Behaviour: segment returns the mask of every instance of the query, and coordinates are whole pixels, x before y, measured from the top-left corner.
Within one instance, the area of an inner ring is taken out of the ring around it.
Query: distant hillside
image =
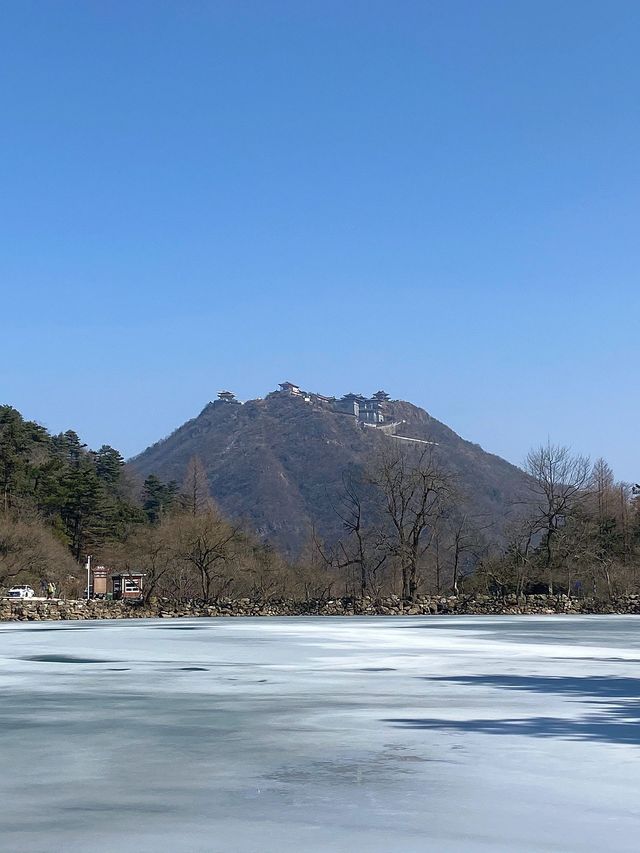
[[[465,490],[472,510],[497,520],[498,529],[510,503],[524,491],[524,473],[506,461],[459,437],[452,430],[409,402],[388,400],[382,391],[368,400],[353,394],[338,400],[304,392],[285,382],[285,390],[239,405],[228,392],[178,429],[128,462],[142,478],[153,472],[162,479],[182,482],[190,458],[198,455],[206,470],[212,494],[227,516],[246,520],[255,531],[287,552],[295,553],[308,541],[312,524],[323,538],[331,540],[340,536],[340,523],[333,509],[345,470],[362,468],[373,461],[380,449],[405,437],[437,442],[437,451]]]

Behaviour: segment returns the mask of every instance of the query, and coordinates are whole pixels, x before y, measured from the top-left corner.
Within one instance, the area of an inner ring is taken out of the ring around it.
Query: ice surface
[[[11,852],[117,853],[315,853],[329,851],[385,853],[552,853],[639,851],[640,841],[640,619],[619,617],[509,617],[217,619],[9,624],[0,625],[0,850]]]

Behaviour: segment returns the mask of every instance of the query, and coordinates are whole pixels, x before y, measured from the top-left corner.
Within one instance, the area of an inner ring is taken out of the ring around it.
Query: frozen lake
[[[640,847],[640,618],[620,617],[507,617],[219,619],[0,624],[0,850],[25,853],[316,853],[334,851],[385,853],[553,853],[637,851]]]

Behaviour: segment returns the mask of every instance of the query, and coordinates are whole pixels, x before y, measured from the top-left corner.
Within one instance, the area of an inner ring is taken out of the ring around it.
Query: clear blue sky
[[[593,456],[604,455],[623,479],[640,478],[638,369],[640,345],[640,119],[640,3],[540,0],[404,0],[294,0],[286,2],[4,0],[0,33],[0,250],[1,323],[0,398],[56,431],[73,426],[92,447],[107,441],[131,456],[195,414],[224,387],[244,398],[262,396],[286,378],[323,393],[376,390],[414,401],[467,437],[517,463],[546,436]]]

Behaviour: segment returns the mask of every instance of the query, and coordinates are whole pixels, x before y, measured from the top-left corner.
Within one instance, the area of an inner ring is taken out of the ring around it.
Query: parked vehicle
[[[24,584],[25,585],[17,585],[11,588],[8,593],[8,598],[30,598],[34,597],[35,593],[32,587],[28,585]]]

